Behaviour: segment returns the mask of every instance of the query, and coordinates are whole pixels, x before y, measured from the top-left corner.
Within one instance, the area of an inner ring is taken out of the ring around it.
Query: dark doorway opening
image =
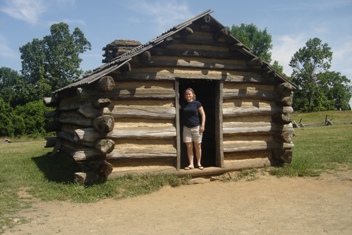
[[[210,80],[188,79],[179,79],[179,86],[180,102],[182,103],[184,99],[184,90],[188,88],[192,88],[195,92],[197,101],[200,101],[204,109],[206,115],[205,132],[203,133],[202,146],[202,157],[201,162],[204,167],[215,166],[216,164],[216,129],[215,131],[216,123],[216,110],[218,110],[216,107],[216,96],[219,95],[218,88],[218,81]],[[180,122],[181,150],[181,169],[188,165],[187,153],[185,145],[182,140],[182,132],[183,128],[182,118],[180,118]],[[194,156],[194,160],[196,159]]]

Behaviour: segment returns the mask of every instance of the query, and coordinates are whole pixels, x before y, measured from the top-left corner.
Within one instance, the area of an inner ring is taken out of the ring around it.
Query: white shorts
[[[201,144],[202,140],[203,133],[200,133],[199,128],[200,130],[200,126],[192,127],[194,128],[189,128],[185,126],[183,126],[183,141],[184,143],[188,143],[193,142]]]

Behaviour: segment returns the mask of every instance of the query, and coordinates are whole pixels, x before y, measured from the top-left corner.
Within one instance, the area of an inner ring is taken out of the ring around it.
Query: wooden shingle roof
[[[154,39],[146,43],[136,47],[125,53],[115,58],[111,61],[95,69],[90,73],[68,85],[53,92],[54,94],[64,90],[90,84],[96,81],[102,77],[119,68],[130,61],[134,57],[142,53],[163,42],[168,38],[189,26],[194,22],[203,17],[209,17],[209,22],[214,22],[213,24],[220,30],[226,28],[214,18],[209,14],[213,12],[212,10],[208,10],[180,24],[175,26]],[[228,37],[231,37],[232,41],[234,41],[234,44],[240,45],[242,54],[243,53],[250,59],[259,58],[251,52],[250,49],[243,45],[239,40],[232,36],[233,35],[228,34]],[[279,78],[285,81],[291,83],[294,87],[296,86],[289,81],[282,75],[276,72],[270,64],[263,62],[263,65],[267,67],[267,70],[275,74]]]

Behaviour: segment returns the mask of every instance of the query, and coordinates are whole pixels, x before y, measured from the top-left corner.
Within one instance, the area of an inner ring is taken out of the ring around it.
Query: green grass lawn
[[[166,185],[176,186],[184,184],[190,178],[179,178],[168,175],[148,175],[138,176],[130,175],[117,179],[110,179],[105,183],[87,187],[74,183],[73,174],[77,169],[73,161],[63,156],[57,156],[53,157],[48,154],[52,149],[44,149],[45,140],[15,140],[11,143],[5,143],[4,139],[0,140],[0,232],[15,225],[14,219],[17,211],[31,206],[33,198],[44,200],[63,200],[77,202],[92,202],[107,198],[113,198],[117,199],[149,193],[157,190]],[[331,126],[321,126],[301,128],[296,128],[293,140],[295,146],[293,150],[293,162],[278,168],[271,167],[267,169],[271,174],[279,176],[316,176],[325,171],[352,170],[352,112],[319,112],[321,113],[294,114],[293,117],[298,123],[301,117],[304,124],[312,124],[324,122],[326,114],[335,124]],[[32,197],[20,195],[24,191]]]
[[[352,124],[352,111],[323,111],[325,112],[321,112],[301,113],[294,113],[292,116],[292,120],[294,120],[297,124],[302,118],[302,123],[305,124],[321,124],[325,122],[326,115],[334,124]]]

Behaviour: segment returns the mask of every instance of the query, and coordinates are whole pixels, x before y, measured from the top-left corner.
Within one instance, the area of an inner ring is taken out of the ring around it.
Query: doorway
[[[188,88],[192,88],[195,92],[197,100],[201,102],[206,115],[205,132],[203,133],[202,146],[202,158],[201,162],[204,167],[216,166],[217,160],[216,158],[217,154],[217,142],[216,140],[218,131],[216,131],[217,123],[219,118],[217,118],[219,110],[216,106],[218,100],[219,94],[219,81],[211,80],[187,79],[178,79],[179,95],[179,102],[183,101],[184,97],[184,90]],[[182,118],[180,118],[180,123],[179,134],[181,138],[181,150],[180,165],[182,169],[188,165],[187,153],[185,145],[182,140],[182,134],[183,128]]]

